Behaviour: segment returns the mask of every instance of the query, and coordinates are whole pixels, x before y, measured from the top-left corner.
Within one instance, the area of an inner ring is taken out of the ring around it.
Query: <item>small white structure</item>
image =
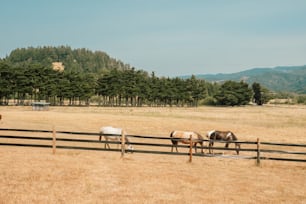
[[[33,102],[32,105],[32,110],[39,111],[45,111],[49,110],[49,107],[50,103],[42,102]]]

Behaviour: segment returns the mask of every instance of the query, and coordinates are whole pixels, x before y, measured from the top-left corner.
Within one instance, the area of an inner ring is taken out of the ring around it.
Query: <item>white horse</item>
[[[123,132],[122,128],[115,128],[111,126],[105,126],[107,127],[102,127],[100,128],[99,137],[99,141],[101,141],[103,135],[103,138],[104,136],[106,142],[110,140],[111,141],[116,141],[120,142],[121,140],[122,130]],[[133,146],[130,143],[129,139],[126,137],[125,136],[125,141],[128,146],[127,150],[134,150]],[[110,150],[110,145],[107,143],[105,143],[105,149],[107,145]],[[126,132],[123,133],[126,134]]]

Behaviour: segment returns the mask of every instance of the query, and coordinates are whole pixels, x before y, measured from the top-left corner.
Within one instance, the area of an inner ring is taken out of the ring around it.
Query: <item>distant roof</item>
[[[44,102],[32,102],[32,105],[50,105],[50,103]]]

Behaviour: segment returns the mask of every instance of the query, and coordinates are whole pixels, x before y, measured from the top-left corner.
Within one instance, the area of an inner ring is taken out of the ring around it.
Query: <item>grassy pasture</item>
[[[188,163],[188,158],[184,156],[137,154],[128,154],[121,160],[119,152],[103,152],[58,149],[54,156],[51,149],[37,148],[0,146],[0,203],[175,203],[306,203],[306,163],[271,161],[263,161],[260,167],[255,166],[255,160],[250,160],[194,157],[192,163]],[[173,130],[193,130],[205,134],[209,129],[232,130],[242,141],[254,141],[259,137],[261,141],[276,142],[299,143],[306,144],[306,106],[251,106],[249,107],[217,108],[211,107],[189,108],[145,108],[51,107],[49,111],[44,112],[32,111],[30,107],[0,107],[1,120],[0,127],[7,128],[42,129],[51,130],[54,125],[56,130],[97,132],[101,126],[111,125],[124,128],[129,134],[138,135],[167,136]],[[181,152],[189,150],[178,148]],[[235,152],[224,152],[229,155]],[[241,151],[242,156],[248,154]]]

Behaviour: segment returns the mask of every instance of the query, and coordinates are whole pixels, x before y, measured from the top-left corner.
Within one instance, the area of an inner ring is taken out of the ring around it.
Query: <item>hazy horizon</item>
[[[102,51],[119,60],[136,68],[150,72],[154,71],[158,76],[175,76],[199,74],[233,73],[254,68],[284,66],[297,66],[306,64],[306,1],[298,0],[260,0],[256,1],[240,0],[227,1],[223,0],[214,1],[198,0],[190,2],[179,0],[171,0],[167,1],[159,0],[153,1],[129,0],[103,1],[93,0],[89,1],[69,0],[40,1],[36,0],[23,1],[13,0],[0,0],[2,7],[0,14],[0,21],[2,26],[0,38],[0,58],[4,58],[13,50],[17,48],[66,45],[74,48],[84,48],[94,51]]]

